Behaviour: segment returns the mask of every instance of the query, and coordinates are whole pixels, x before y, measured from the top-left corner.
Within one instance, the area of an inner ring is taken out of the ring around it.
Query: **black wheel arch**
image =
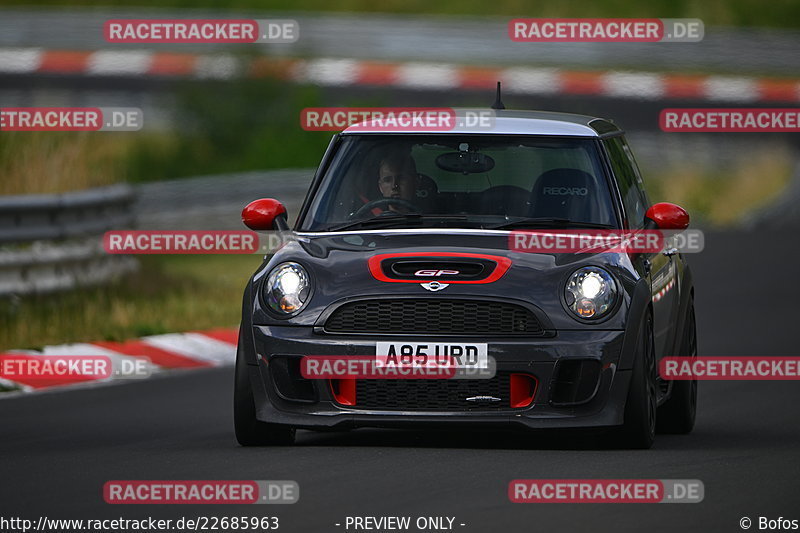
[[[242,308],[242,318],[239,329],[239,341],[246,364],[258,366],[258,362],[256,356],[252,317],[253,307],[253,291],[254,281],[252,276],[244,289]]]
[[[650,287],[646,278],[640,278],[636,284],[631,294],[630,304],[627,311],[626,324],[626,330],[619,363],[618,370],[629,370],[633,369],[637,347],[641,334],[647,323],[647,317],[652,314],[652,299]]]
[[[670,353],[677,354],[686,331],[689,306],[693,304],[694,296],[694,289],[692,272],[688,265],[684,265],[683,274],[681,280],[681,297],[678,310],[677,317],[678,322],[673,330],[674,334],[672,341],[672,349]]]

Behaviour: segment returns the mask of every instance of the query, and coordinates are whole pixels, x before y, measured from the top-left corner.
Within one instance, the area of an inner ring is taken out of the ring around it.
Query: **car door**
[[[657,356],[673,355],[666,352],[672,350],[672,329],[677,311],[677,257],[669,247],[662,252],[643,254],[643,259],[650,269],[649,277],[653,310],[655,346]],[[650,204],[643,186],[641,175],[632,153],[623,136],[619,136],[604,140],[611,162],[613,171],[616,177],[627,219],[628,229],[639,230],[644,228],[646,211]]]

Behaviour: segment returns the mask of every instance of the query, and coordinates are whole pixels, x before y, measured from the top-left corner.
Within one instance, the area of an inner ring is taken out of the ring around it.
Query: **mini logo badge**
[[[449,286],[449,284],[443,283],[436,281],[425,283],[421,283],[420,285],[427,290],[434,292],[442,290]]]

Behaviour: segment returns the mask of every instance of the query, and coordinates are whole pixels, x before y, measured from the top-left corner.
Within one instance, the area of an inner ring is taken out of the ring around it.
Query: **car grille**
[[[531,311],[519,305],[502,302],[454,299],[392,299],[370,300],[346,303],[334,311],[325,323],[325,331],[333,333],[457,334],[466,335],[483,335],[488,334],[542,336],[544,332],[539,321]]]
[[[451,411],[495,410],[510,409],[510,378],[507,372],[498,374],[492,379],[434,379],[414,380],[410,379],[390,380],[358,380],[356,387],[356,408],[374,410],[406,410]],[[478,396],[485,396],[501,399],[498,401],[482,401],[472,402],[465,399]]]

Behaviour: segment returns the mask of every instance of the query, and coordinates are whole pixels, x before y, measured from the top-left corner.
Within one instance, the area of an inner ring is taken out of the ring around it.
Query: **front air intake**
[[[418,334],[475,336],[482,335],[543,336],[545,332],[536,316],[529,309],[515,304],[486,300],[409,298],[405,299],[386,299],[364,300],[346,303],[334,310],[325,323],[324,330],[330,333]]]

